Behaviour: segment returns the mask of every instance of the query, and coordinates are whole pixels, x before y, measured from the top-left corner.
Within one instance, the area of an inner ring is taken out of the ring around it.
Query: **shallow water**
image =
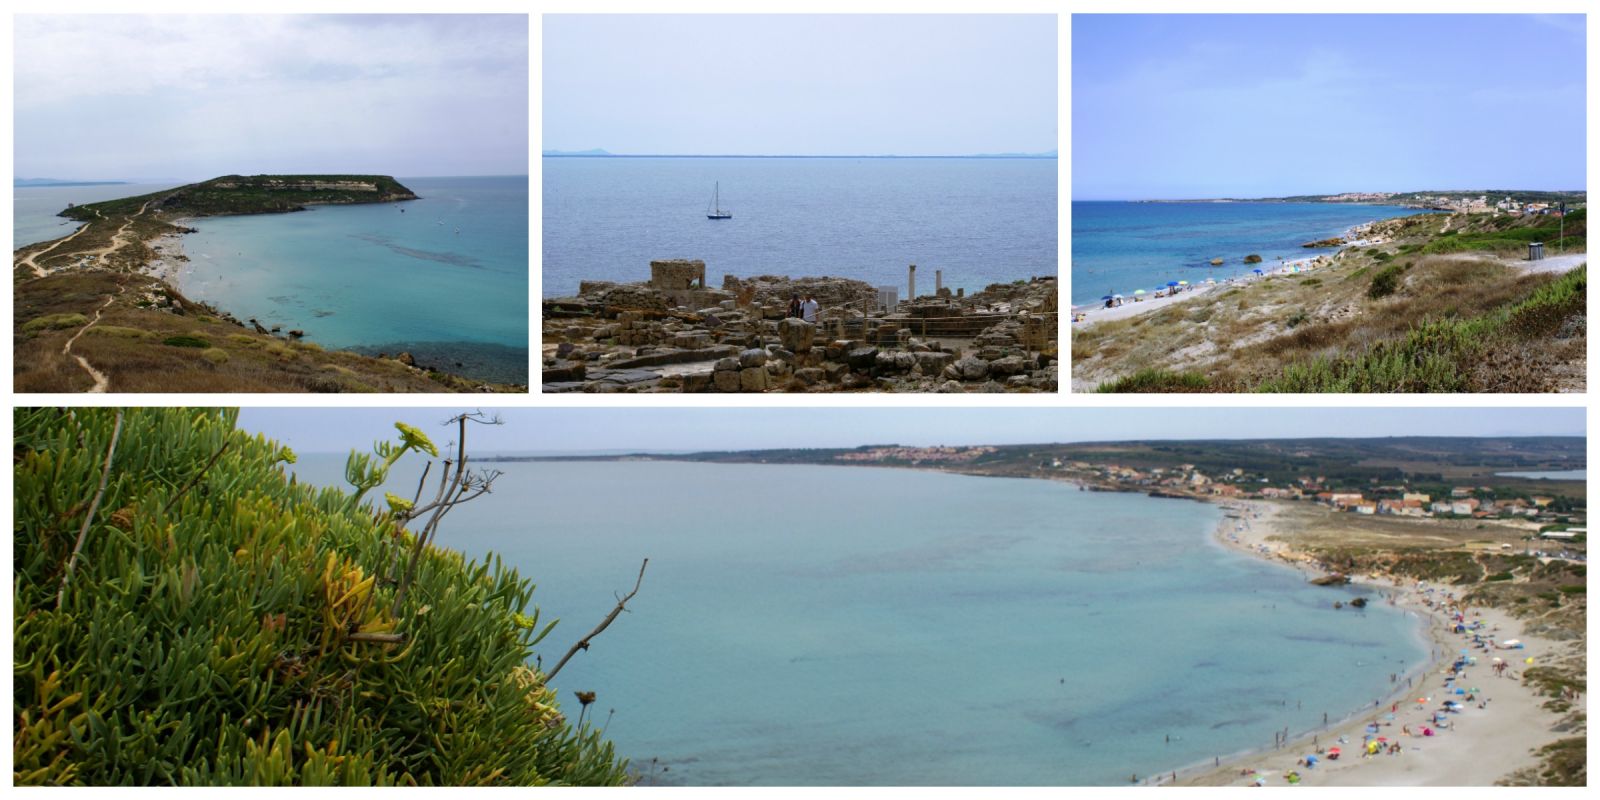
[[[1538,480],[1581,481],[1586,481],[1586,469],[1578,470],[1530,471],[1500,472],[1496,475],[1511,477],[1518,477]]]
[[[935,270],[943,270],[944,285],[973,292],[990,284],[1058,274],[1057,160],[1051,159],[695,158],[543,158],[543,245],[542,292],[546,297],[575,294],[581,280],[647,281],[650,260],[681,258],[705,260],[708,285],[721,287],[723,275],[841,276],[906,289],[907,265],[917,264],[921,293],[932,293]],[[733,212],[732,220],[707,220],[705,211],[719,182],[722,207]]]
[[[1411,619],[1380,602],[1360,611],[1330,607],[1364,591],[1311,587],[1297,572],[1222,549],[1212,537],[1220,511],[1209,504],[1080,491],[1061,483],[867,468],[633,463],[507,463],[494,493],[453,513],[438,543],[479,557],[492,550],[539,583],[534,602],[562,621],[541,649],[547,666],[603,617],[633,583],[641,558],[651,558],[642,590],[625,614],[557,676],[567,710],[576,714],[575,689],[598,692],[594,715],[624,753],[652,782],[701,785],[1107,785],[1271,743],[1275,730],[1303,731],[1366,706],[1389,692],[1389,679],[1427,656]],[[339,485],[343,457],[307,455],[296,468],[304,479]],[[403,461],[391,482],[409,497],[420,467]]]
[[[399,178],[423,199],[395,204],[315,206],[306,211],[286,214],[202,218],[188,223],[199,231],[181,238],[188,261],[178,282],[184,293],[227,310],[243,320],[253,317],[266,326],[305,330],[307,339],[328,347],[378,353],[411,352],[420,363],[479,378],[526,383],[528,360],[528,180],[523,176],[455,178]]]
[[[1274,267],[1280,257],[1290,260],[1334,252],[1335,248],[1302,248],[1302,244],[1340,235],[1350,227],[1374,220],[1427,212],[1392,206],[1321,203],[1158,203],[1079,201],[1072,203],[1072,304],[1091,302],[1107,294],[1121,293],[1130,296],[1135,289],[1154,291],[1170,281],[1188,281],[1193,284],[1212,278],[1219,281]],[[1245,255],[1262,255],[1262,264],[1243,264]],[[1211,268],[1210,259],[1224,257],[1226,264]]]

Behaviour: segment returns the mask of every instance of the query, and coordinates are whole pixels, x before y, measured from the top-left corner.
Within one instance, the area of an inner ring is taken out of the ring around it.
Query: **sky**
[[[546,15],[543,19],[543,150],[575,151],[598,148],[617,154],[957,155],[1008,152],[1043,152],[1058,149],[1057,19],[1050,15]]]
[[[468,436],[469,452],[695,451],[795,447],[851,447],[867,444],[942,445],[1011,444],[1148,439],[1267,438],[1421,435],[1477,436],[1585,434],[1584,408],[1437,408],[829,408],[607,408],[481,409],[500,416],[505,424],[491,428],[474,427]],[[429,433],[439,445],[454,440],[454,429],[441,427],[452,415],[478,408],[245,408],[238,424],[304,453],[368,450],[375,441],[395,439],[394,423],[402,420]]]
[[[386,174],[398,177],[528,174],[529,141],[528,27],[526,16],[376,15],[257,16],[253,15],[17,15],[15,19],[15,176],[25,178],[191,181],[229,174],[294,173]]]
[[[1582,15],[1079,15],[1072,16],[1072,176],[1074,200],[1240,198],[1366,191],[1407,191],[1462,189],[1582,190],[1586,188],[1585,23]]]

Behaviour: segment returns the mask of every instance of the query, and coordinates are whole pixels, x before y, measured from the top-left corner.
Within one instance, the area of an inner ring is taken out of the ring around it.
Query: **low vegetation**
[[[626,766],[594,726],[573,723],[534,661],[535,648],[552,628],[530,604],[533,585],[495,559],[477,561],[418,540],[404,524],[410,507],[396,498],[375,506],[349,493],[293,481],[283,466],[296,458],[287,448],[234,429],[234,411],[175,408],[18,409],[14,415],[14,783],[18,785],[616,785],[627,781]],[[402,426],[399,444],[380,444],[376,458],[352,454],[347,472],[368,489],[372,477],[400,457],[421,458],[434,447],[421,432]]]
[[[1527,270],[1525,239],[1543,240],[1559,221],[1551,218],[1478,215],[1426,215],[1391,221],[1377,234],[1386,244],[1346,250],[1308,276],[1271,278],[1240,287],[1214,290],[1164,309],[1072,330],[1074,389],[1107,391],[1330,392],[1529,392],[1582,391],[1586,386],[1586,268],[1580,267],[1562,274]],[[1429,246],[1443,239],[1464,243],[1515,240],[1525,245],[1519,249],[1469,248],[1443,253]],[[1586,217],[1580,209],[1567,215],[1567,252],[1582,248]],[[1555,255],[1554,237],[1545,243],[1547,255]]]

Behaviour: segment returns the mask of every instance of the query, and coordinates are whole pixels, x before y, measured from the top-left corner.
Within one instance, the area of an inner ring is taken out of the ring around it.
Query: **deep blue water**
[[[178,282],[183,292],[244,318],[254,317],[264,325],[305,330],[307,339],[327,347],[393,354],[408,350],[422,363],[469,376],[526,384],[528,357],[528,180],[527,176],[398,179],[422,198],[398,204],[316,206],[299,213],[205,218],[189,223],[199,231],[181,239],[188,261]]]
[[[642,557],[651,559],[641,590],[624,614],[556,677],[563,705],[575,716],[574,690],[598,692],[592,716],[641,772],[660,759],[648,782],[700,785],[1110,785],[1271,743],[1275,730],[1303,731],[1366,707],[1389,691],[1389,678],[1424,659],[1413,619],[1382,603],[1335,612],[1330,604],[1365,590],[1316,588],[1285,566],[1258,561],[1215,544],[1218,508],[1195,502],[1077,491],[1064,483],[869,468],[623,462],[487,464],[505,472],[493,492],[452,512],[436,542],[480,560],[493,551],[538,584],[533,602],[560,623],[541,647],[546,666],[595,625],[633,584]],[[303,481],[342,486],[343,456],[304,455],[294,469]],[[391,474],[391,489],[410,497],[421,463],[408,457]]]
[[[1273,267],[1281,258],[1291,260],[1333,251],[1300,247],[1303,243],[1333,237],[1356,225],[1375,220],[1427,212],[1392,206],[1318,203],[1156,203],[1078,201],[1072,202],[1072,304],[1087,303],[1109,293],[1131,294],[1134,289],[1155,290],[1170,281],[1187,280],[1191,283],[1249,274],[1252,269]],[[1245,265],[1242,260],[1249,254],[1260,254],[1264,260],[1260,265]],[[1221,267],[1211,267],[1208,262],[1217,256],[1227,260]]]
[[[581,279],[635,281],[648,279],[650,260],[684,258],[705,260],[709,285],[720,286],[723,275],[843,276],[904,289],[908,264],[918,264],[919,289],[931,294],[935,269],[942,269],[945,286],[976,291],[992,283],[1058,273],[1057,160],[1049,159],[599,158],[543,158],[543,296],[575,294]],[[719,181],[722,207],[733,212],[732,220],[708,220],[704,212]]]

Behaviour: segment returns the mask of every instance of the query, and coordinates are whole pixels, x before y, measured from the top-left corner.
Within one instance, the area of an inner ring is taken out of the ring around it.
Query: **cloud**
[[[313,161],[326,167],[375,157],[401,171],[427,169],[428,152],[447,146],[473,146],[477,163],[501,165],[496,171],[527,171],[527,25],[525,16],[387,16],[173,15],[169,16],[21,15],[15,18],[15,104],[18,170],[64,176],[64,166],[93,158],[81,149],[70,150],[57,143],[94,144],[111,149],[100,157],[123,166],[111,174],[164,174],[194,177],[196,156],[213,155],[222,162],[258,160],[267,154],[281,161]]]

